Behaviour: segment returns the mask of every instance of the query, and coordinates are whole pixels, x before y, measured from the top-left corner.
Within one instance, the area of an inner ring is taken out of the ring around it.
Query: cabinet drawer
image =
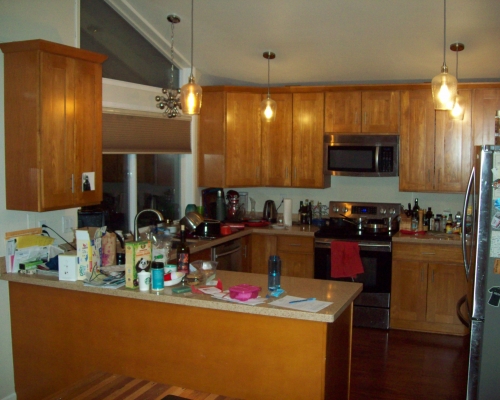
[[[277,245],[278,253],[283,252],[295,253],[312,254],[314,253],[314,240],[313,238],[298,236],[284,236],[278,235]]]
[[[418,261],[435,262],[455,263],[462,264],[463,260],[462,250],[460,246],[444,245],[420,244],[409,244],[393,243],[393,253],[392,255],[393,259],[401,259]]]

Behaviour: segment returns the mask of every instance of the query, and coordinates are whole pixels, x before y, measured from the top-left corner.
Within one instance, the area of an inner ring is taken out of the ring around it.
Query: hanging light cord
[[[170,89],[174,89],[173,85],[174,65],[174,30],[175,24],[173,23],[171,23],[171,65],[170,84]]]
[[[270,98],[270,60],[271,56],[269,51],[268,54],[268,93],[267,97]]]
[[[193,59],[194,49],[193,51],[194,43],[194,0],[192,0],[191,15],[191,73],[191,77],[193,77]]]
[[[443,63],[443,67],[446,67],[446,0],[444,0],[444,32],[443,51],[443,59],[444,59]]]
[[[456,77],[458,82],[458,54],[459,52],[458,47],[459,49],[458,44],[457,42],[456,57]]]

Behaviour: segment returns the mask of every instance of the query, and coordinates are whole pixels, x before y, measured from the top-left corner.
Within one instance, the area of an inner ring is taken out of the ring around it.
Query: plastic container
[[[256,298],[261,289],[261,287],[245,284],[242,284],[230,287],[229,290],[230,298],[235,299],[242,301],[246,301],[253,298]]]
[[[209,282],[215,278],[218,262],[212,261],[206,261],[198,260],[190,263],[189,269],[190,273],[196,273],[201,275],[200,283],[204,283]]]
[[[160,291],[164,289],[164,264],[161,262],[152,262],[151,267],[151,289],[155,291]]]
[[[273,291],[281,289],[280,283],[281,269],[281,260],[279,256],[275,255],[270,255],[268,263],[268,287],[269,291],[273,292]]]

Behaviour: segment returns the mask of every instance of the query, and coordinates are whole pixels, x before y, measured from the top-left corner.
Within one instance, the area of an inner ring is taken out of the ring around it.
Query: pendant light
[[[180,89],[174,89],[173,85],[174,65],[174,25],[180,22],[180,18],[176,15],[168,15],[167,19],[171,24],[171,68],[170,77],[169,88],[163,88],[162,91],[163,95],[154,97],[157,103],[156,107],[166,111],[164,111],[168,118],[175,118],[180,112],[181,107],[180,98]]]
[[[441,69],[441,73],[432,79],[432,92],[434,103],[434,108],[437,110],[451,110],[453,107],[456,99],[457,85],[457,79],[452,75],[448,74],[448,68],[445,61],[446,39],[446,0],[444,0],[444,33],[443,56],[444,60]]]
[[[276,57],[275,53],[267,51],[263,53],[263,57],[268,60],[268,89],[267,98],[261,102],[261,117],[263,122],[273,122],[276,117],[276,111],[277,105],[275,101],[270,98],[270,60]]]
[[[182,86],[181,91],[181,97],[182,109],[184,114],[193,115],[199,114],[202,102],[202,88],[196,84],[193,74],[193,67],[194,29],[194,0],[192,0],[191,9],[191,71],[189,79],[189,83]]]
[[[451,112],[451,117],[456,120],[463,120],[464,117],[465,107],[463,96],[460,95],[457,88],[457,95],[455,103],[453,108]],[[458,81],[458,53],[464,49],[464,44],[460,43],[455,43],[450,45],[450,49],[456,53],[456,77]]]

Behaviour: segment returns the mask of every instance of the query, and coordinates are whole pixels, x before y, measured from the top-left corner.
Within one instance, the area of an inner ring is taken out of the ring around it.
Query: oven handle
[[[391,251],[392,243],[369,243],[359,242],[359,246],[361,250],[369,250],[370,248],[375,249],[383,250],[387,249],[386,251],[390,252]],[[315,248],[330,248],[332,240],[327,240],[329,241],[315,241]]]

